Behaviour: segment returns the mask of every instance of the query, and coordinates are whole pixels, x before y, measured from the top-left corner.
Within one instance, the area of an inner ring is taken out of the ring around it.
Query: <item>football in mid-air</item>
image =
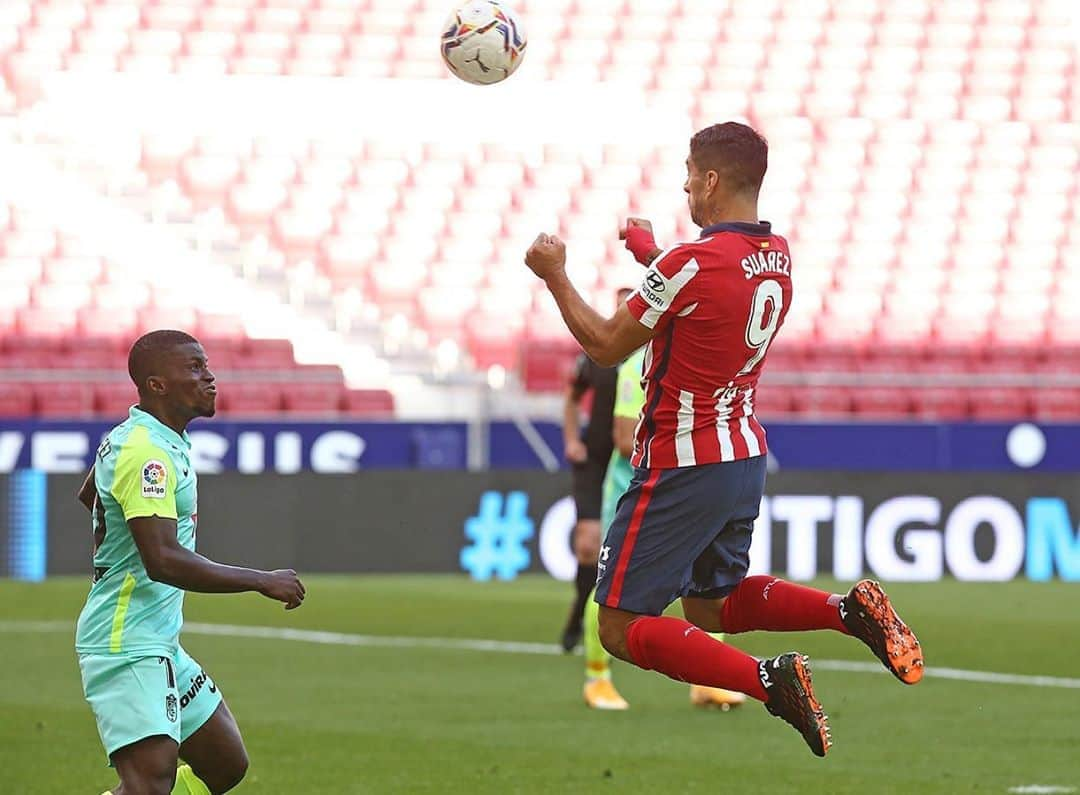
[[[449,15],[442,29],[441,44],[441,56],[452,73],[464,81],[474,84],[493,84],[506,79],[517,69],[523,59],[527,41],[525,30],[512,10],[506,3],[495,0],[471,0],[456,6]]]

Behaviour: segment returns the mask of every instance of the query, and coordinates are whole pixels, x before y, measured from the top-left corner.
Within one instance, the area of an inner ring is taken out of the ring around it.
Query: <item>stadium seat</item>
[[[521,378],[527,390],[539,392],[560,392],[564,390],[571,373],[574,360],[579,352],[578,347],[565,343],[532,342],[524,344],[521,351]]]
[[[271,381],[249,382],[237,380],[221,386],[218,396],[218,407],[221,412],[230,415],[251,417],[273,415],[281,413],[283,408],[282,394],[279,384]]]
[[[288,412],[309,415],[333,415],[339,411],[342,402],[344,389],[340,383],[326,382],[291,382],[282,386],[283,409]]]
[[[99,383],[94,386],[94,413],[102,417],[107,417],[116,422],[123,419],[132,405],[138,402],[138,395],[134,386],[131,382],[107,382]]]
[[[82,382],[39,382],[34,384],[35,412],[38,416],[49,417],[80,418],[92,416],[94,412],[94,392],[89,384]]]
[[[345,414],[352,416],[381,417],[389,417],[393,415],[394,409],[394,399],[392,393],[386,390],[347,390],[342,394],[341,409]]]
[[[9,418],[20,418],[32,416],[34,412],[34,395],[32,385],[24,383],[14,383],[0,380],[0,417]],[[4,356],[0,354],[0,361],[4,360]]]

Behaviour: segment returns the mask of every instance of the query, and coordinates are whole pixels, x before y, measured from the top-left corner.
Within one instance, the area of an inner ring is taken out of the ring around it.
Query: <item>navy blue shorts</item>
[[[642,614],[659,615],[679,597],[719,598],[728,595],[747,574],[753,524],[758,515],[766,477],[766,455],[743,460],[671,469],[636,469],[630,485],[618,504],[615,516],[601,548],[595,599],[601,605]]]

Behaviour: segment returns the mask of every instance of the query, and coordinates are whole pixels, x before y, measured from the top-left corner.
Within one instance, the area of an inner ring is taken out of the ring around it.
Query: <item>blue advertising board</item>
[[[1080,472],[1080,425],[890,423],[768,423],[768,441],[775,468],[786,470],[816,470],[942,472]],[[371,469],[465,469],[469,461],[469,433],[465,422],[246,422],[227,420],[198,420],[189,427],[199,472],[294,473],[305,471],[339,473]],[[110,422],[0,419],[0,473],[29,468],[57,474],[85,471],[102,436],[111,428]],[[484,458],[493,469],[542,468],[543,462],[513,422],[492,422]],[[537,422],[533,426],[558,461],[562,460],[562,433],[556,422]]]

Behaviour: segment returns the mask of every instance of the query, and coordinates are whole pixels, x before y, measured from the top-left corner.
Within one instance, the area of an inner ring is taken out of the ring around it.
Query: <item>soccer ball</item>
[[[443,26],[441,40],[441,53],[444,61],[454,75],[471,84],[492,84],[504,80],[514,72],[522,61],[527,42],[525,31],[512,10],[504,3],[497,0],[471,0],[460,5],[451,12]]]

